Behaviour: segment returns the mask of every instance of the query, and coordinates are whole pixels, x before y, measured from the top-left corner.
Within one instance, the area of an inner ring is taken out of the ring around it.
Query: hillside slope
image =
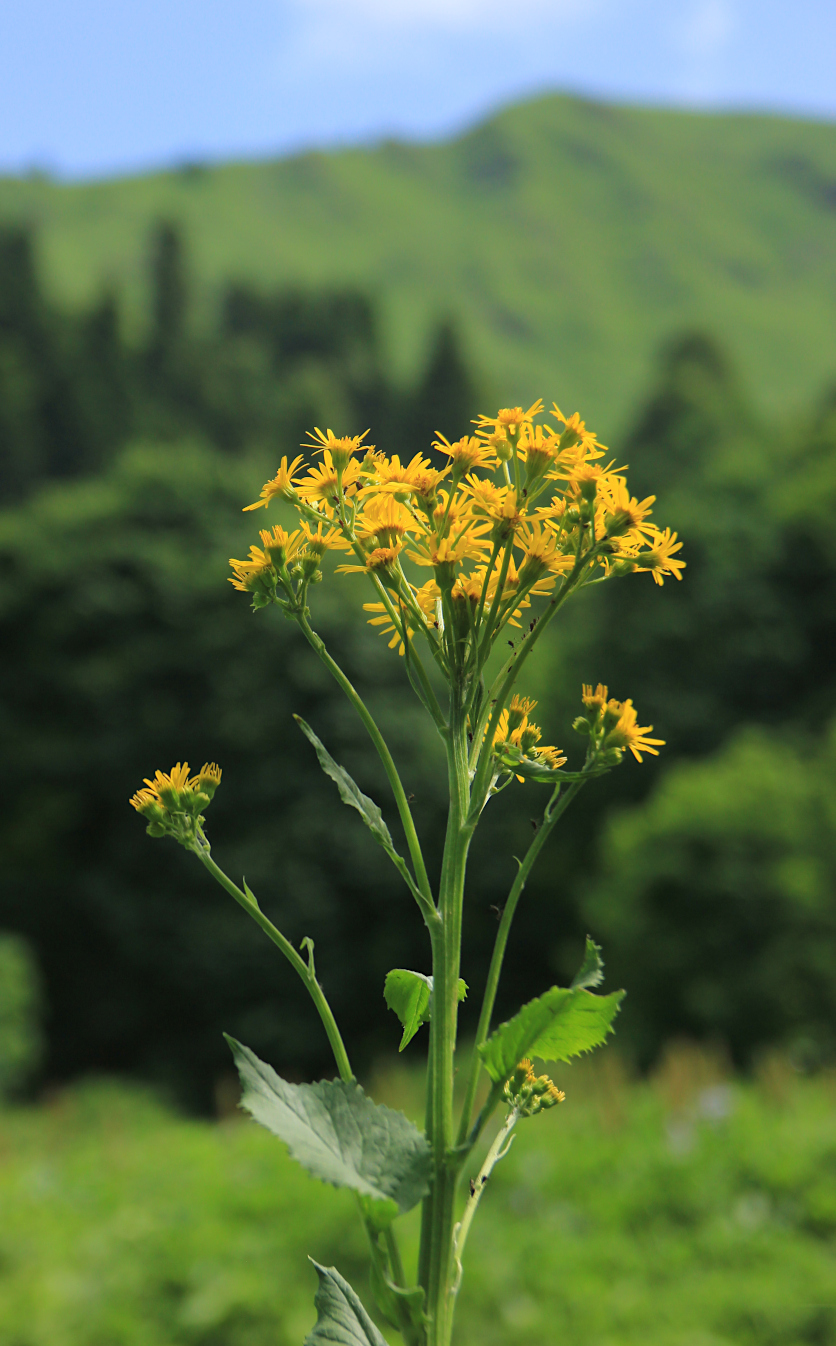
[[[604,106],[559,95],[512,106],[451,142],[426,146],[392,143],[266,162],[182,170],[80,185],[58,185],[42,179],[0,180],[0,220],[31,220],[38,228],[47,284],[55,295],[74,305],[111,283],[125,294],[131,326],[142,323],[145,255],[150,222],[161,215],[181,221],[188,237],[198,296],[197,321],[208,321],[221,281],[234,276],[266,286],[352,281],[372,290],[380,298],[394,370],[407,374],[423,354],[430,321],[445,311],[457,315],[472,359],[504,400],[530,399],[541,392],[582,408],[601,433],[619,431],[646,387],[654,352],[669,333],[696,324],[724,338],[763,407],[776,411],[802,406],[836,375],[836,126],[769,117],[700,114]]]

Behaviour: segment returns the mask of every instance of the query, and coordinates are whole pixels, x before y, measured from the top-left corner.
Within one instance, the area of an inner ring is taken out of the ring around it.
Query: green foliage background
[[[660,760],[628,765],[580,795],[528,887],[515,927],[497,1016],[575,972],[587,930],[605,945],[611,986],[629,987],[618,1036],[642,1066],[652,1063],[671,1033],[724,1041],[742,1066],[777,1044],[812,1065],[834,1053],[832,723],[836,597],[836,417],[832,225],[835,130],[777,119],[606,109],[559,97],[511,109],[453,144],[394,147],[68,187],[37,180],[0,182],[0,639],[0,768],[11,787],[0,821],[0,927],[27,937],[43,981],[46,1052],[36,1085],[99,1069],[138,1073],[206,1111],[230,1067],[220,1031],[230,1031],[292,1078],[330,1070],[321,1028],[267,943],[176,848],[150,842],[125,801],[144,776],[179,759],[220,761],[225,775],[209,821],[215,851],[294,941],[314,937],[318,969],[359,1064],[397,1047],[399,1024],[383,1010],[383,977],[393,967],[429,968],[422,927],[376,846],[340,803],[290,716],[300,714],[386,813],[386,789],[364,733],[292,626],[250,610],[225,582],[227,556],[242,556],[264,518],[240,513],[312,423],[360,432],[405,455],[426,449],[436,428],[456,437],[489,401],[554,395],[598,426],[623,425],[613,450],[638,494],[657,493],[656,517],[686,539],[686,580],[657,589],[646,574],[584,595],[537,653],[525,690],[538,697],[545,739],[569,748],[580,683],[604,680],[668,741]],[[328,579],[314,594],[314,619],[387,730],[435,863],[443,829],[439,749],[408,693],[399,660],[363,622],[361,581]],[[466,921],[466,981],[481,986],[501,906],[534,813],[531,782],[502,795],[474,849]],[[465,1034],[479,1005],[473,997],[461,1007]]]
[[[482,1216],[474,1227],[460,1298],[459,1336],[463,1346],[521,1346],[570,1337],[580,1344],[698,1341],[753,1346],[776,1342],[832,1342],[835,1333],[834,1238],[836,1234],[832,1077],[806,1082],[775,1060],[753,1085],[728,1084],[705,1057],[681,1054],[669,1059],[652,1084],[628,1085],[614,1056],[561,1070],[568,1103],[523,1125],[517,1143],[492,1176]],[[48,1108],[0,1113],[0,1337],[24,1346],[297,1346],[313,1323],[314,1272],[301,1270],[301,1248],[313,1249],[319,1262],[336,1265],[368,1303],[366,1253],[352,1196],[311,1180],[269,1133],[248,1122],[209,1123],[172,1117],[136,1089],[93,1083],[67,1091]],[[373,1092],[390,1103],[420,1113],[419,1078],[398,1073],[377,1081]],[[407,1216],[407,1243],[414,1244],[417,1222]]]

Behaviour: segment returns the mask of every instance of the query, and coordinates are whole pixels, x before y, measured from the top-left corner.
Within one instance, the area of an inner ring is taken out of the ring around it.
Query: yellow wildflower
[[[309,467],[308,476],[296,485],[299,496],[308,502],[322,501],[328,508],[335,509],[343,496],[352,496],[357,490],[356,484],[361,475],[363,465],[355,459],[350,460],[344,469],[338,469],[329,450],[322,450],[322,465]]]
[[[614,700],[609,701],[606,709],[609,716],[618,716],[614,726],[604,738],[603,745],[605,749],[614,748],[618,749],[629,748],[638,761],[642,762],[642,752],[658,755],[658,747],[664,746],[664,740],[658,740],[646,737],[653,731],[653,726],[641,727],[637,725],[637,713],[629,699],[622,703]]]
[[[433,442],[433,447],[449,456],[453,481],[458,481],[476,467],[491,468],[496,467],[496,455],[492,448],[475,436],[464,436],[452,444],[438,431],[439,439]]]
[[[650,551],[638,553],[636,557],[636,569],[642,571],[650,571],[655,582],[661,586],[665,575],[671,575],[679,581],[682,577],[681,572],[687,563],[675,557],[675,553],[681,550],[683,544],[677,541],[677,534],[667,528],[662,532],[656,530],[650,540],[653,545]]]
[[[302,455],[298,455],[288,467],[287,457],[283,457],[276,476],[263,486],[259,500],[243,508],[245,512],[268,506],[271,500],[276,496],[286,500],[292,498],[295,485],[294,476],[299,466],[303,461]]]
[[[368,429],[360,435],[336,437],[330,428],[324,433],[318,426],[311,432],[307,432],[312,444],[302,444],[303,449],[314,447],[317,452],[328,452],[337,472],[344,470],[353,455],[362,449],[367,453],[374,453],[375,446],[362,443],[368,433]]]
[[[276,577],[270,553],[252,544],[248,560],[228,559],[235,576],[229,577],[229,581],[238,591],[247,592],[269,588],[275,581]]]

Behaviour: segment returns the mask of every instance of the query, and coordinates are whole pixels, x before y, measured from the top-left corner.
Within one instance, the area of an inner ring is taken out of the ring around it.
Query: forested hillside
[[[455,140],[435,145],[392,143],[268,162],[214,167],[199,165],[129,179],[62,186],[43,178],[0,181],[0,220],[36,227],[49,295],[71,306],[90,306],[106,289],[124,296],[129,332],[148,332],[153,321],[144,280],[148,234],[155,220],[166,217],[181,226],[189,250],[197,301],[192,321],[207,331],[213,325],[230,281],[256,287],[359,288],[381,306],[385,368],[401,382],[412,382],[425,359],[438,315],[457,317],[475,369],[503,401],[530,400],[547,388],[584,412],[605,439],[624,431],[650,376],[658,344],[676,330],[691,325],[721,334],[763,411],[799,410],[836,369],[836,126],[780,118],[621,108],[553,95],[510,108]]]

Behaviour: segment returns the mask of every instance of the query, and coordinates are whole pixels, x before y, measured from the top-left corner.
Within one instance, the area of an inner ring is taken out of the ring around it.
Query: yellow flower
[[[264,485],[262,489],[260,499],[252,504],[243,508],[245,512],[268,506],[271,500],[276,496],[291,500],[295,484],[294,475],[303,459],[302,455],[298,455],[288,467],[287,457],[282,458],[280,467],[275,477]]]
[[[492,541],[506,541],[518,527],[524,516],[524,511],[518,507],[516,489],[508,486],[498,487],[490,480],[482,479],[471,473],[467,478],[466,484],[463,488],[469,498],[473,514],[491,520],[494,526],[490,534]]]
[[[653,545],[649,552],[639,552],[636,557],[636,569],[642,571],[650,571],[655,582],[661,586],[665,575],[671,575],[679,581],[682,577],[681,572],[687,563],[675,557],[675,553],[681,550],[683,544],[677,541],[677,534],[668,528],[661,532],[656,530],[650,539]]]
[[[159,796],[155,790],[145,788],[138,791],[128,802],[142,815],[151,820],[156,820],[163,816],[164,810]]]
[[[350,545],[337,527],[329,526],[323,534],[323,523],[319,522],[315,531],[308,521],[302,520],[301,527],[304,537],[304,543],[300,543],[300,549],[303,544],[306,553],[320,558],[329,550],[345,550]]]
[[[602,711],[607,704],[608,700],[608,686],[598,683],[594,691],[591,685],[583,684],[582,689],[582,702],[587,708],[598,712]]]
[[[315,427],[313,432],[307,432],[312,444],[302,444],[303,449],[314,447],[317,452],[328,452],[335,467],[339,472],[344,469],[354,454],[362,450],[368,453],[374,453],[375,446],[362,443],[369,431],[364,431],[361,435],[336,437],[330,428],[324,433],[319,427]]]
[[[538,704],[536,700],[515,694],[508,709],[508,722],[511,730],[519,728]]]
[[[250,549],[250,554],[248,560],[228,559],[235,575],[228,579],[237,590],[244,592],[265,591],[272,588],[276,578],[272,560],[270,553],[252,545]]]
[[[376,540],[379,546],[390,546],[403,538],[415,522],[408,509],[392,494],[373,496],[368,502],[363,512],[358,518],[355,525],[358,537],[364,542],[372,539]]]
[[[388,587],[397,587],[396,582],[397,577],[396,568],[402,544],[398,541],[394,546],[374,548],[365,558],[364,564],[344,564],[337,567],[337,573],[349,574],[356,573],[375,575]]]
[[[641,727],[637,725],[637,713],[629,699],[622,703],[612,700],[607,705],[607,715],[618,716],[615,725],[605,737],[603,743],[605,749],[614,748],[618,749],[629,748],[638,761],[642,762],[642,752],[658,755],[658,747],[664,746],[664,740],[658,740],[646,737],[653,731],[653,726]]]
[[[606,480],[604,493],[604,506],[605,526],[608,537],[617,537],[626,533],[641,537],[657,532],[654,525],[644,521],[650,512],[656,497],[651,495],[640,502],[629,494],[624,477],[616,477]]]
[[[522,426],[530,423],[542,410],[543,406],[542,399],[538,399],[526,412],[519,406],[512,408],[501,408],[495,417],[479,416],[474,423],[482,430],[492,427],[493,433],[498,436],[508,432],[515,435]]]
[[[431,494],[443,473],[433,468],[429,460],[418,453],[408,463],[402,464],[398,455],[387,457],[381,454],[375,456],[374,467],[374,480],[367,486],[363,488],[363,494],[380,492],[399,495],[406,499],[410,493]]]
[[[558,575],[570,571],[576,562],[574,556],[563,552],[560,546],[560,536],[542,525],[538,519],[520,529],[517,539],[518,543],[524,550],[519,573],[519,580],[521,587],[526,588],[546,575]]]
[[[154,780],[144,779],[144,783],[152,793],[158,797],[166,809],[177,809],[182,796],[189,788],[189,766],[187,762],[182,763],[178,762],[169,773],[164,773],[157,769]]]
[[[543,427],[524,425],[519,440],[519,450],[526,464],[526,484],[529,488],[539,480],[555,460],[558,447],[558,437],[548,432],[544,433]]]
[[[496,464],[496,454],[486,443],[475,436],[465,436],[452,443],[439,433],[439,438],[432,446],[449,457],[453,481],[458,481],[476,467],[493,468]]]
[[[197,775],[188,781],[188,789],[208,795],[209,799],[212,799],[221,781],[222,769],[215,763],[204,763]]]
[[[272,530],[259,530],[263,549],[262,555],[268,555],[272,562],[280,565],[292,560],[303,544],[303,534],[300,528],[290,533],[277,524]]]
[[[339,504],[342,495],[349,497],[356,493],[356,484],[362,474],[362,464],[356,459],[350,459],[344,468],[338,468],[329,449],[322,449],[322,465],[310,467],[308,475],[297,486],[298,496],[309,502],[321,501],[327,506],[333,509]]]

